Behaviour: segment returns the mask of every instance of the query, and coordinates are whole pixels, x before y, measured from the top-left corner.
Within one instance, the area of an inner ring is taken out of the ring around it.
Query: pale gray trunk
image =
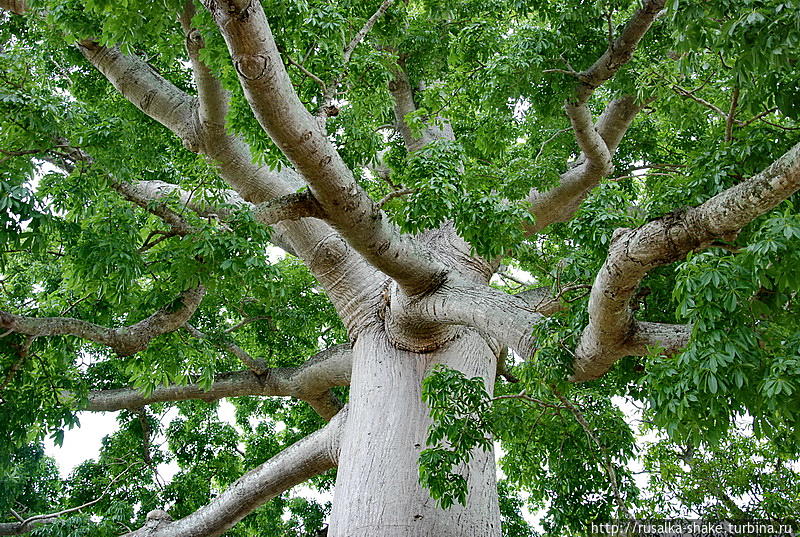
[[[440,509],[419,482],[418,457],[425,444],[430,420],[427,407],[421,400],[421,382],[434,365],[443,364],[461,371],[468,377],[482,377],[491,392],[494,379],[496,362],[494,354],[484,339],[475,332],[464,329],[459,336],[436,351],[422,354],[399,350],[390,344],[383,327],[374,325],[360,334],[353,348],[353,369],[350,393],[350,411],[341,442],[339,465],[329,532],[330,537],[494,537],[501,535],[500,519],[495,480],[494,453],[478,451],[463,473],[468,480],[469,494],[466,506],[456,505],[447,510]]]

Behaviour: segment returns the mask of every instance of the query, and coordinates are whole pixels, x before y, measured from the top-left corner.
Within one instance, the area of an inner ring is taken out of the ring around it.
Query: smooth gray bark
[[[214,17],[227,44],[242,87],[250,105],[260,124],[300,173],[324,211],[326,221],[339,232],[346,241],[370,263],[395,280],[411,294],[421,293],[436,286],[445,270],[419,243],[400,233],[380,208],[361,188],[316,119],[306,109],[297,96],[283,64],[261,4],[257,2],[220,1],[206,0],[205,4]]]
[[[430,423],[428,411],[421,398],[421,381],[434,365],[443,364],[461,371],[468,377],[479,377],[485,380],[487,389],[491,394],[495,373],[494,354],[483,338],[474,332],[466,331],[456,339],[432,352],[421,354],[400,350],[391,345],[382,326],[378,324],[363,332],[353,347],[354,361],[350,392],[350,413],[344,429],[328,537],[499,537],[500,521],[495,481],[494,453],[476,450],[473,459],[463,471],[468,480],[469,495],[466,507],[457,504],[447,510],[440,509],[418,481],[418,455],[426,446],[427,430]]]

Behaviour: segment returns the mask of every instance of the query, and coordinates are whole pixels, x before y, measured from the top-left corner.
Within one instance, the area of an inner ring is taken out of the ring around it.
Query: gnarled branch
[[[612,241],[607,259],[595,279],[589,303],[589,322],[582,335],[577,349],[572,381],[584,381],[600,377],[619,359],[627,355],[642,354],[645,346],[661,346],[674,351],[685,345],[688,340],[689,327],[635,322],[631,305],[637,286],[647,273],[654,268],[682,259],[688,252],[710,246],[715,239],[731,237],[756,217],[769,211],[800,188],[800,143],[791,149],[761,173],[718,194],[701,205],[654,220],[637,229],[618,229]]]
[[[297,220],[308,217],[320,218],[324,218],[324,211],[312,194],[308,191],[304,191],[296,193],[289,194],[257,205],[254,210],[254,218],[265,225],[273,225],[279,222]]]
[[[27,317],[0,311],[0,328],[32,336],[71,335],[106,345],[122,356],[130,355],[145,349],[153,338],[177,329],[190,319],[200,304],[205,294],[205,287],[200,286],[184,291],[176,302],[163,307],[149,317],[130,326],[112,329],[78,319],[63,317],[45,317],[41,318]]]
[[[586,196],[612,169],[610,160],[628,128],[637,114],[646,104],[628,96],[612,101],[606,108],[595,125],[591,126],[591,117],[586,104],[595,90],[615,75],[631,58],[638,44],[662,11],[666,0],[646,0],[641,8],[634,14],[617,39],[612,41],[603,55],[585,71],[573,73],[578,80],[573,98],[569,99],[565,107],[580,147],[583,152],[573,167],[561,176],[557,186],[543,193],[534,188],[529,192],[530,211],[536,222],[525,231],[535,234],[554,222],[565,222],[573,216]]]
[[[207,391],[197,384],[177,385],[158,387],[146,396],[136,389],[129,388],[95,391],[89,393],[87,406],[82,410],[95,411],[111,411],[139,408],[153,403],[193,399],[212,401],[230,397],[249,396],[290,396],[306,401],[325,419],[331,419],[341,407],[330,393],[331,387],[349,385],[352,357],[349,345],[337,345],[318,353],[301,365],[292,367],[265,367],[262,362],[262,373],[258,374],[252,371],[237,371],[218,375]],[[70,398],[70,394],[65,394],[66,399]]]

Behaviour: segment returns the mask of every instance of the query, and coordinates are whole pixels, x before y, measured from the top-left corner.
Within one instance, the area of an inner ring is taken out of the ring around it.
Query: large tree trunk
[[[418,457],[425,444],[430,423],[428,409],[421,399],[421,382],[432,367],[441,363],[458,370],[470,377],[483,377],[490,391],[494,380],[496,362],[494,354],[482,337],[465,329],[452,341],[435,351],[422,354],[400,350],[391,345],[382,327],[378,326],[362,331],[353,347],[353,362],[348,420],[342,438],[339,465],[329,532],[329,537],[495,537],[501,534],[493,452],[477,451],[470,464],[463,471],[468,480],[469,494],[466,507],[457,504],[447,510],[440,509],[419,482]]]

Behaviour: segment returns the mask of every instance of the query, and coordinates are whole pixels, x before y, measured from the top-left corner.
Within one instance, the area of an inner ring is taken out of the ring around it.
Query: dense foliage
[[[566,381],[576,342],[586,322],[586,291],[606,256],[613,232],[699,203],[766,167],[800,139],[800,3],[794,0],[672,0],[623,71],[597,92],[591,106],[597,115],[612,98],[628,93],[649,101],[614,155],[615,173],[595,189],[572,220],[550,226],[530,241],[521,229],[532,221],[522,202],[531,187],[550,188],[578,152],[562,106],[576,82],[568,71],[585,69],[600,55],[637,7],[635,1],[413,0],[392,4],[345,67],[341,51],[379,4],[360,0],[262,1],[301,99],[313,111],[321,103],[322,82],[346,77],[327,131],[364,188],[377,200],[402,187],[410,192],[387,200],[384,207],[403,230],[413,234],[451,220],[478,255],[504,258],[495,286],[513,292],[540,285],[568,298],[571,306],[535,328],[539,349],[529,361],[511,358],[491,398],[481,382],[445,369],[434,372],[422,389],[435,420],[419,477],[444,507],[469,500],[464,480],[453,469],[494,436],[502,451],[501,506],[508,536],[530,535],[520,510],[542,510],[541,524],[548,536],[582,530],[588,521],[628,516],[698,515],[780,517],[796,514],[800,501],[800,198],[795,196],[727,242],[651,273],[638,292],[640,319],[694,324],[691,345],[679,355],[625,359],[598,381],[575,385]],[[121,97],[72,45],[88,37],[144,58],[163,76],[185,91],[194,92],[178,17],[183,1],[35,0],[27,16],[0,15],[0,310],[33,317],[71,316],[109,327],[138,322],[202,281],[208,293],[192,320],[202,339],[181,330],[158,337],[144,350],[128,357],[72,336],[31,338],[0,332],[0,516],[5,521],[97,502],[37,530],[37,535],[115,535],[140,525],[146,512],[167,505],[176,519],[205,504],[246,470],[266,460],[324,423],[306,404],[282,398],[235,398],[236,424],[219,420],[216,403],[188,401],[119,413],[119,429],[108,433],[99,459],[88,461],[61,477],[41,443],[80,423],[79,409],[89,391],[134,386],[147,394],[159,386],[196,380],[209,387],[215,373],[243,368],[221,348],[231,340],[270,366],[294,366],[316,351],[348,339],[335,310],[303,264],[267,248],[270,232],[239,208],[225,219],[197,215],[176,197],[166,203],[194,228],[185,236],[168,234],[162,221],[109,187],[117,181],[158,180],[182,186],[198,200],[219,205],[216,189],[227,188],[208,162]],[[258,161],[280,168],[288,162],[256,123],[239,86],[224,43],[207,12],[199,4],[193,22],[206,40],[201,56],[232,94],[227,126],[248,141]],[[287,492],[248,516],[227,535],[313,536],[323,525],[328,505]],[[414,130],[436,121],[450,123],[456,137],[408,154],[394,124],[388,83],[399,60],[417,85],[418,110],[406,119]],[[157,468],[170,462],[181,469],[169,483],[162,482]],[[63,153],[76,148],[92,158],[68,165]],[[309,484],[322,492],[332,488],[330,472]],[[649,480],[634,476],[634,461],[642,461]],[[624,414],[638,406],[641,425]]]

